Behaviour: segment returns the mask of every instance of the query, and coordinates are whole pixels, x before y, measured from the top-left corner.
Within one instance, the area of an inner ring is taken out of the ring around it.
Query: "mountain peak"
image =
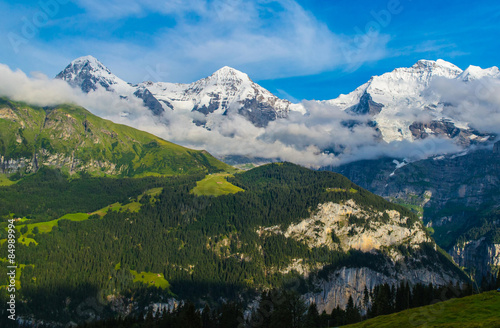
[[[74,60],[62,71],[55,77],[64,80],[74,87],[78,87],[85,93],[96,90],[99,85],[108,90],[112,88],[121,87],[127,88],[127,83],[114,75],[110,70],[94,57],[90,55],[80,57]]]
[[[85,55],[87,56],[82,56],[72,61],[72,63],[88,62],[99,63],[100,63],[94,56],[90,55]]]
[[[411,67],[416,68],[427,68],[432,70],[433,69],[437,67],[447,69],[451,71],[457,72],[461,73],[462,71],[460,68],[455,65],[451,63],[441,59],[437,59],[436,61],[432,60],[421,59]]]
[[[495,78],[499,78],[500,76],[500,70],[495,66],[489,68],[483,69],[482,68],[478,66],[470,65],[467,69],[462,72],[458,78],[459,79],[466,82],[475,80],[480,79],[486,77]]]
[[[213,73],[209,78],[211,79],[215,79],[218,81],[226,81],[243,80],[247,80],[251,81],[248,75],[238,70],[228,66],[224,66],[218,70]]]
[[[86,55],[88,56],[84,56],[77,58],[71,62],[68,66],[69,67],[76,67],[80,70],[84,69],[85,68],[90,68],[94,70],[102,70],[108,72],[106,73],[111,73],[111,71],[103,64],[97,59],[90,55]]]

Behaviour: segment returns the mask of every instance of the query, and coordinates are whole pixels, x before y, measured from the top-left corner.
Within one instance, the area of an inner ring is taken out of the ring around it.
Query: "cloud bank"
[[[430,86],[430,90],[435,93],[440,95],[440,101],[452,105],[445,107],[445,114],[458,120],[468,122],[471,127],[480,131],[500,135],[500,80],[486,77],[485,78],[474,80],[466,83],[456,80],[450,80],[442,78],[435,79]]]
[[[354,116],[336,107],[316,101],[303,101],[307,114],[292,112],[288,118],[270,122],[266,128],[256,127],[240,115],[231,113],[226,116],[212,115],[205,117],[201,113],[180,110],[166,111],[160,118],[154,117],[139,99],[122,100],[118,95],[104,91],[93,92],[86,94],[72,88],[64,81],[50,79],[38,72],[28,76],[20,71],[12,71],[8,66],[0,65],[0,95],[41,106],[51,106],[63,103],[73,103],[83,106],[98,116],[152,133],[165,139],[187,147],[206,150],[218,157],[234,155],[252,158],[267,158],[273,160],[289,161],[314,168],[339,165],[358,160],[383,157],[404,158],[408,160],[416,160],[439,154],[454,152],[461,150],[451,141],[434,137],[412,142],[402,141],[388,143],[381,141],[376,131],[368,125],[371,119],[367,116]],[[447,80],[438,80],[430,86],[434,92],[442,94],[441,101],[454,102],[455,106],[448,108],[448,115],[467,121],[474,127],[482,131],[496,133],[500,133],[500,83],[489,80],[466,83]],[[207,128],[194,124],[193,120],[205,119]],[[355,120],[357,124],[350,124]]]

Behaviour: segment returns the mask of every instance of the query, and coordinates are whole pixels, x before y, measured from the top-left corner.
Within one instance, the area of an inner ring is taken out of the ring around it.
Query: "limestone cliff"
[[[337,306],[345,308],[350,295],[355,303],[362,308],[362,299],[365,286],[370,290],[377,285],[387,283],[394,286],[404,280],[413,285],[418,283],[440,285],[465,282],[467,278],[458,268],[451,263],[428,235],[420,221],[405,217],[395,210],[378,211],[357,204],[352,200],[342,203],[334,203],[330,202],[319,205],[317,210],[309,217],[284,229],[280,226],[262,227],[257,231],[260,236],[278,234],[304,242],[311,248],[326,247],[343,252],[359,251],[366,256],[366,262],[349,264],[344,266],[331,267],[328,263],[320,263],[308,264],[307,259],[297,259],[281,272],[286,273],[295,271],[308,279],[310,285],[309,292],[304,296],[307,301],[316,303],[320,312],[324,310],[328,313]]]

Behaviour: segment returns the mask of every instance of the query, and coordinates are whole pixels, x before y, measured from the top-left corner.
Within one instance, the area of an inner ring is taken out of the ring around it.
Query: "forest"
[[[261,290],[286,288],[289,281],[298,280],[303,291],[307,290],[309,281],[304,280],[295,270],[283,275],[279,270],[289,265],[294,258],[304,258],[310,263],[330,263],[317,275],[325,275],[336,267],[383,266],[384,258],[381,254],[356,251],[343,252],[321,247],[310,248],[305,243],[279,235],[260,237],[256,231],[259,226],[279,225],[286,228],[290,224],[310,216],[319,203],[345,201],[352,198],[362,206],[380,210],[393,209],[410,218],[408,224],[419,220],[408,209],[391,203],[363,189],[337,173],[312,171],[289,163],[279,163],[265,166],[235,175],[227,180],[245,191],[217,197],[194,195],[191,191],[203,175],[139,178],[103,178],[82,174],[78,179],[71,179],[59,170],[46,168],[14,185],[0,188],[4,220],[9,217],[25,217],[29,223],[52,220],[65,214],[81,212],[90,214],[115,202],[136,204],[138,210],[107,210],[100,215],[94,214],[81,221],[59,220],[50,232],[42,233],[34,229],[29,232],[25,225],[18,233],[21,240],[28,238],[35,240],[36,244],[17,243],[16,256],[22,264],[19,295],[24,301],[18,304],[20,313],[32,314],[41,319],[50,320],[57,317],[62,322],[85,319],[79,308],[91,297],[99,303],[101,317],[116,317],[117,310],[110,298],[119,297],[126,303],[122,307],[133,306],[132,314],[139,315],[148,304],[164,302],[173,297],[191,302],[197,306],[202,302],[217,309],[221,299],[253,299]],[[166,280],[161,287],[145,278],[153,275]],[[0,267],[0,285],[5,285],[5,267]],[[145,192],[153,188],[162,188],[158,195],[149,195]],[[176,313],[162,314],[167,321],[182,314]],[[6,300],[7,294],[4,288],[0,292],[1,301]],[[3,243],[1,253],[6,254],[7,243]],[[234,313],[236,305],[227,305]],[[333,187],[339,192],[329,192]]]

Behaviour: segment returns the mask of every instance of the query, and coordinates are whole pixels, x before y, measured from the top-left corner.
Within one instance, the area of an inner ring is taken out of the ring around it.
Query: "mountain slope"
[[[0,151],[1,159],[0,166],[2,173],[34,172],[41,166],[52,166],[62,168],[70,173],[86,171],[95,175],[110,175],[133,176],[156,174],[169,175],[188,174],[229,170],[229,166],[217,160],[205,151],[191,150],[163,140],[148,133],[102,119],[92,114],[83,108],[71,105],[63,105],[50,108],[41,108],[0,98]]]
[[[324,103],[336,106],[346,111],[359,115],[368,115],[372,116],[385,141],[409,140],[423,139],[431,135],[437,135],[453,139],[462,145],[467,146],[473,143],[490,140],[489,136],[471,128],[467,122],[461,121],[449,113],[451,104],[441,102],[441,94],[435,93],[431,87],[433,82],[437,79],[456,80],[464,83],[482,78],[499,78],[500,74],[497,67],[482,69],[476,66],[471,66],[465,71],[450,63],[440,59],[436,61],[426,60],[420,60],[411,67],[397,69],[379,76],[374,76],[366,83],[347,95],[341,95],[335,99],[325,101]]]
[[[101,89],[119,94],[122,98],[136,97],[142,100],[144,105],[148,108],[156,115],[160,115],[164,110],[161,104],[152,95],[146,88],[134,86],[117,77],[104,65],[92,56],[84,56],[74,60],[62,71],[55,78],[66,81],[72,86],[80,89],[86,93],[97,91]]]
[[[294,280],[307,300],[315,300],[321,310],[329,311],[337,306],[345,307],[350,295],[360,307],[364,288],[386,283],[392,285],[404,278],[411,284],[421,283],[439,285],[467,281],[466,277],[435,245],[420,222],[409,210],[386,201],[357,186],[339,174],[313,171],[288,163],[263,166],[234,176],[227,180],[245,191],[215,197],[199,196],[192,192],[203,175],[164,178],[156,184],[160,187],[128,198],[120,203],[100,209],[91,203],[80,204],[82,213],[73,213],[42,223],[25,220],[17,224],[20,242],[29,242],[18,257],[24,266],[21,274],[20,313],[34,313],[35,317],[61,322],[72,320],[83,321],[88,317],[77,310],[90,297],[95,297],[108,312],[98,312],[99,316],[138,314],[147,306],[159,306],[188,299],[213,304],[220,299],[254,301],[257,293],[265,289],[284,286]],[[169,289],[149,287],[142,282],[134,282],[137,273],[150,277],[162,277],[168,282]],[[69,184],[86,183],[100,190],[101,178],[76,179]],[[15,186],[5,187],[6,192],[16,192],[28,199],[37,196]],[[68,203],[70,194],[62,191],[54,196]],[[53,181],[45,184],[46,189],[53,185]],[[4,252],[7,244],[0,241]],[[44,227],[50,223],[52,229]]]
[[[500,319],[498,316],[498,309],[500,306],[500,293],[492,291],[476,295],[468,296],[463,298],[447,300],[445,302],[408,310],[393,314],[377,317],[366,321],[351,325],[345,326],[351,328],[411,327],[428,327],[443,328],[450,327],[479,328],[500,327]]]
[[[283,137],[281,125],[290,130],[298,129],[291,134],[315,135],[316,130],[339,131],[338,134],[353,134],[352,140],[365,140],[376,145],[399,141],[412,142],[433,137],[452,140],[453,144],[445,143],[450,148],[466,148],[472,145],[484,144],[494,140],[495,127],[474,119],[473,108],[479,99],[482,111],[495,105],[493,100],[478,98],[477,90],[482,84],[498,81],[500,72],[496,67],[485,69],[470,65],[465,71],[444,60],[420,60],[411,67],[403,67],[372,78],[352,92],[334,99],[319,102],[321,110],[331,111],[327,117],[314,118],[319,112],[316,101],[294,104],[275,96],[251,80],[247,74],[226,66],[203,79],[187,84],[145,81],[135,85],[128,84],[115,76],[103,65],[94,58],[87,56],[75,60],[57,77],[86,92],[96,90],[114,93],[133,102],[137,97],[156,115],[155,119],[167,128],[178,118],[186,119],[213,132],[235,140],[240,137],[276,145],[276,137],[286,139],[282,142],[301,152],[306,145],[325,154],[349,154],[353,147],[350,141],[340,141],[333,133],[308,141],[304,146],[302,140],[295,141],[288,131]],[[239,120],[233,120],[233,115],[242,116],[258,128],[266,128],[271,121],[280,120],[279,132],[274,131],[277,125],[271,124],[270,129],[243,129],[233,126]],[[232,155],[252,158],[263,157],[256,149],[252,154],[228,154],[216,149],[208,140],[206,148],[221,152],[213,154],[232,159]],[[187,144],[199,144],[199,140],[191,133],[187,139],[183,130],[175,137]],[[295,115],[287,127],[288,119],[293,111],[304,115]],[[349,115],[334,114],[340,109]],[[284,158],[289,158],[288,152],[283,151]],[[335,130],[328,128],[339,125]],[[188,126],[196,132],[196,127]]]
[[[198,111],[206,115],[214,113],[220,115],[226,115],[230,113],[237,113],[245,117],[257,126],[265,126],[271,120],[287,117],[289,109],[300,107],[292,104],[288,101],[277,98],[268,91],[252,81],[247,74],[226,66],[215,72],[210,76],[190,84],[178,84],[145,82],[141,84],[149,89],[160,100],[166,100],[176,108]]]

